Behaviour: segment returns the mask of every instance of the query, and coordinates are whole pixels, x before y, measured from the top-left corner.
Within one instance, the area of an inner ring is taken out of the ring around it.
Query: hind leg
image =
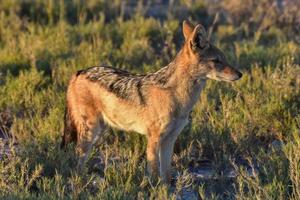
[[[105,127],[103,120],[99,120],[99,118],[93,118],[85,120],[81,123],[81,125],[80,130],[78,134],[77,151],[77,152],[79,156],[79,160],[77,168],[79,173],[83,173],[83,169],[88,157],[93,145],[99,138],[102,132],[104,131]]]

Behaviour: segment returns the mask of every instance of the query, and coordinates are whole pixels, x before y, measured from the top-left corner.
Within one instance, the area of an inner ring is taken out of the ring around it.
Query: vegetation
[[[155,1],[137,1],[71,0],[2,0],[0,4],[0,129],[9,139],[11,154],[0,156],[0,198],[5,199],[177,199],[186,187],[197,191],[200,199],[300,199],[300,56],[299,39],[300,5],[295,1],[285,1],[281,6],[280,1],[266,0],[259,1],[251,0],[217,1],[213,5],[204,0],[194,1],[187,0],[175,1],[169,5],[161,4],[163,12],[161,16],[149,17]],[[86,172],[80,175],[75,172],[76,158],[71,147],[66,151],[60,150],[63,121],[66,87],[71,74],[80,69],[104,63],[120,68],[140,73],[156,70],[170,62],[183,43],[181,24],[183,19],[188,18],[195,22],[201,22],[211,30],[215,15],[219,10],[220,14],[212,33],[212,41],[225,52],[230,62],[242,70],[244,75],[242,79],[232,84],[209,81],[192,115],[192,122],[180,136],[177,142],[173,161],[175,182],[172,186],[151,182],[146,174],[145,149],[146,141],[144,137],[134,133],[129,134],[115,130],[110,130],[101,138],[90,157]],[[215,179],[200,181],[191,176],[190,170],[206,158],[216,170]],[[237,168],[238,177],[228,180],[221,172],[229,167]],[[249,176],[242,162],[256,169],[253,176]]]

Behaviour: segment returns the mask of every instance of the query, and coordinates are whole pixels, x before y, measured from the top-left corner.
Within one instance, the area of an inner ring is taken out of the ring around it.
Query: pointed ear
[[[198,49],[196,48],[203,49],[207,46],[208,42],[207,34],[205,28],[200,24],[198,24],[193,31],[192,35],[191,36],[191,48],[194,50]]]
[[[192,23],[187,20],[184,20],[183,23],[183,34],[185,38],[186,41],[188,38],[192,33],[195,27]]]

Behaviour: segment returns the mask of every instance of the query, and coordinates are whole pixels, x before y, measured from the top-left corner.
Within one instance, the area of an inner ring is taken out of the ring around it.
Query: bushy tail
[[[63,134],[62,139],[61,148],[65,148],[69,143],[73,142],[77,143],[77,131],[74,123],[71,117],[69,107],[68,109],[68,104],[65,109],[64,124],[64,136]]]

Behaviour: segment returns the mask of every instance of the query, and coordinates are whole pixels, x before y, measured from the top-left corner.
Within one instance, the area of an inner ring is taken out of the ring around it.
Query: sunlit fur
[[[77,143],[77,151],[80,157],[78,166],[81,171],[92,146],[97,140],[107,125],[126,131],[134,131],[146,135],[148,139],[147,150],[148,171],[154,176],[160,176],[164,181],[168,182],[170,178],[170,170],[173,151],[173,147],[177,137],[188,121],[188,117],[193,107],[198,100],[207,78],[226,81],[233,81],[241,78],[241,73],[229,65],[225,58],[224,54],[207,40],[206,32],[202,25],[195,26],[186,20],[183,24],[183,31],[185,42],[182,48],[170,64],[156,72],[143,75],[134,74],[121,70],[106,66],[97,66],[82,70],[73,75],[68,86],[65,119],[65,127],[62,145],[65,145],[73,141]]]

